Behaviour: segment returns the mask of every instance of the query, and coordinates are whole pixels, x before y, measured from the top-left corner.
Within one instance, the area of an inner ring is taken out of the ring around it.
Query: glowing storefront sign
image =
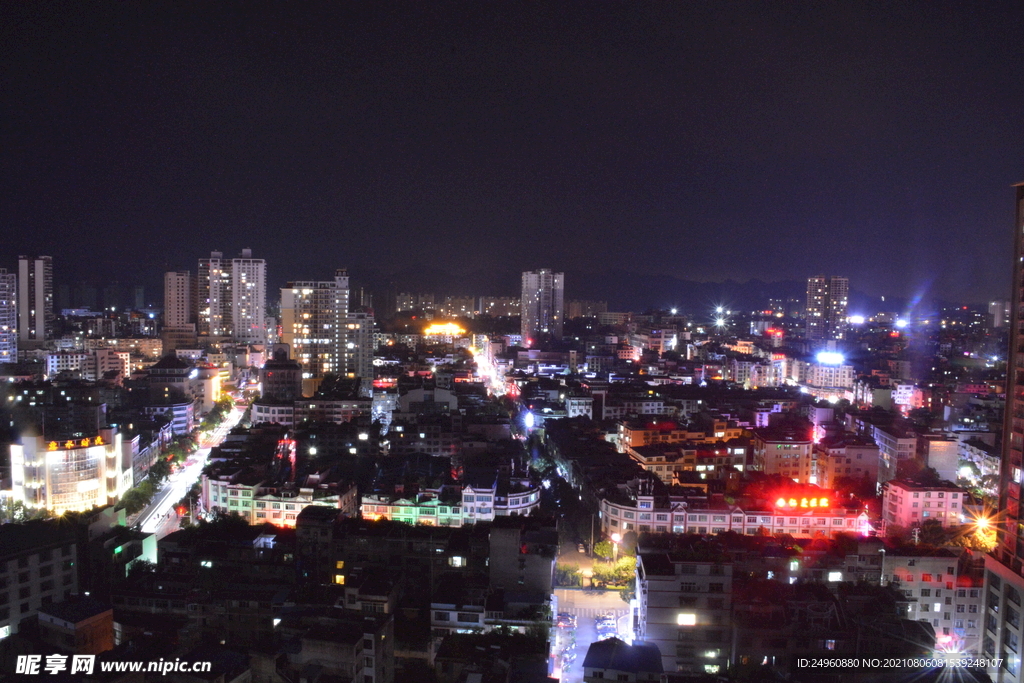
[[[781,497],[776,500],[776,507],[781,508],[825,508],[829,507],[829,499],[824,497],[820,498],[808,498],[804,497],[799,499],[793,498],[788,499]]]

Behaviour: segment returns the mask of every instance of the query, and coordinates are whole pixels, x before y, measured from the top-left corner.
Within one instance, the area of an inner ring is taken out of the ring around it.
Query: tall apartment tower
[[[299,281],[290,283],[281,290],[281,342],[291,346],[293,356],[302,368],[304,394],[311,395],[326,374],[344,375],[348,373],[346,358],[347,332],[346,328],[349,304],[349,278],[345,269],[338,269],[332,281]]]
[[[558,338],[562,337],[564,310],[564,273],[556,273],[548,269],[542,269],[537,271],[526,271],[522,275],[521,314],[521,328],[524,345],[530,346],[539,336],[548,334]]]
[[[214,251],[209,258],[199,260],[196,288],[198,328],[199,334],[217,336],[229,336],[231,284],[230,263],[223,258],[223,253]]]
[[[251,249],[244,249],[239,258],[225,259],[222,252],[211,252],[210,258],[199,260],[197,284],[198,316],[198,333],[214,336],[225,336],[244,343],[264,344],[266,339],[266,262],[262,259],[252,259]]]
[[[253,259],[251,249],[243,249],[240,258],[233,259],[231,263],[232,313],[233,336],[236,341],[252,344],[266,344],[266,263],[264,259]]]
[[[52,274],[52,256],[19,256],[18,289],[18,319],[19,339],[22,345],[40,345],[46,340],[52,337],[54,317],[54,300]]]
[[[833,277],[818,276],[808,278],[806,300],[806,335],[808,339],[842,339],[845,333],[848,311],[849,279],[845,277]]]
[[[1024,598],[1024,513],[1021,509],[1022,470],[1024,466],[1024,350],[1020,347],[1024,339],[1024,321],[1019,320],[1024,307],[1024,183],[1015,186],[1014,262],[1011,291],[1011,318],[1006,384],[1006,401],[999,492],[999,510],[994,520],[997,532],[997,545],[995,551],[985,558],[985,584],[982,623],[985,627],[980,656],[1004,657],[1002,668],[987,670],[994,681],[1024,681],[1019,652],[1024,636],[1024,623],[1021,619],[1021,605]]]
[[[12,363],[17,362],[18,336],[16,284],[17,278],[16,274],[7,272],[7,269],[0,268],[0,363]]]
[[[370,314],[363,312],[349,312],[345,320],[345,343],[343,352],[345,375],[373,381],[373,355],[374,351],[373,338],[374,317]]]
[[[193,307],[193,285],[192,274],[188,271],[165,272],[164,283],[164,325],[168,327],[183,328],[194,322],[192,313]]]

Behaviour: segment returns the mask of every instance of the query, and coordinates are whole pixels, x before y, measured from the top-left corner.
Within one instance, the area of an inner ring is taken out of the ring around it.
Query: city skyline
[[[1017,3],[990,3],[982,13],[969,6],[909,5],[880,11],[857,5],[816,8],[756,5],[643,7],[488,8],[335,6],[259,8],[210,5],[188,13],[176,10],[6,5],[2,11],[9,30],[6,98],[12,114],[0,123],[2,192],[8,238],[0,258],[6,268],[19,253],[51,253],[71,282],[97,271],[124,273],[124,281],[158,280],[163,272],[189,267],[203,250],[252,248],[273,266],[272,283],[327,276],[339,263],[356,273],[431,268],[462,274],[497,269],[605,273],[611,269],[705,282],[801,280],[818,272],[842,272],[869,294],[982,301],[1007,296],[1010,247],[1001,230],[1007,218],[1001,191],[1021,179],[1024,138],[1015,114],[1024,109],[1021,32],[1024,12]]]

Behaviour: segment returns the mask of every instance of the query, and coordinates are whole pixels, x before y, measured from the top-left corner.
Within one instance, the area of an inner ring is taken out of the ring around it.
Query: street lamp
[[[617,561],[617,557],[618,547],[623,537],[618,533],[614,533],[610,536],[613,543],[613,563]]]

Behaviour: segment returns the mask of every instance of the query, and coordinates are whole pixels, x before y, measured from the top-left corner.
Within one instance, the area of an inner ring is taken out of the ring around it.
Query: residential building
[[[809,340],[841,339],[845,336],[849,291],[849,279],[845,277],[833,277],[818,276],[808,278],[806,298],[806,335]]]
[[[17,304],[17,275],[13,273],[8,273],[6,269],[0,267],[0,363],[15,363],[18,359],[18,327]]]
[[[17,286],[18,300],[17,306],[19,339],[23,347],[39,346],[53,335],[54,310],[52,260],[51,256],[19,256],[18,287]]]
[[[653,473],[666,484],[670,485],[676,482],[677,472],[699,472],[703,477],[705,473],[725,472],[734,469],[740,471],[745,470],[749,439],[734,439],[727,442],[702,442],[662,443],[645,446],[627,448],[626,452],[649,472]]]
[[[656,644],[639,642],[629,645],[615,637],[591,643],[583,662],[583,683],[595,683],[607,681],[613,681],[629,683],[657,682],[662,680],[663,669],[661,652]]]
[[[289,345],[295,358],[302,368],[303,384],[303,394],[312,395],[322,379],[329,374],[340,375],[347,374],[347,323],[349,304],[349,278],[345,269],[338,269],[332,281],[293,281],[281,290],[281,303],[282,343]]]
[[[972,554],[961,549],[929,549],[918,552],[912,546],[904,549],[887,549],[883,552],[882,583],[891,585],[902,591],[907,600],[907,618],[931,624],[936,634],[936,648],[952,652],[961,652],[977,656],[981,653],[982,615],[984,608],[980,582],[974,577]]]
[[[521,304],[519,299],[514,297],[481,297],[479,309],[479,314],[495,317],[513,317],[520,314],[520,308]]]
[[[171,352],[179,348],[193,348],[197,346],[196,306],[197,302],[196,282],[190,271],[174,271],[164,273],[164,301],[163,326],[161,333],[164,350]]]
[[[602,313],[607,313],[607,302],[603,301],[577,300],[571,300],[566,303],[566,318],[573,319],[583,317],[596,317]]]
[[[231,259],[231,304],[233,335],[235,341],[246,344],[265,344],[267,339],[266,326],[266,262],[262,259],[253,259],[251,249],[243,249],[240,258]]]
[[[264,344],[266,340],[266,262],[262,259],[253,259],[251,249],[243,249],[239,258],[225,259],[222,252],[212,252],[210,257],[199,261],[197,289],[199,333],[219,337],[229,337],[244,344]]]
[[[523,342],[527,347],[532,346],[534,341],[542,335],[550,335],[559,339],[562,335],[564,311],[564,273],[556,273],[548,269],[542,269],[537,271],[526,271],[522,275],[521,312],[521,326]]]
[[[236,514],[251,524],[258,525],[267,522],[283,527],[294,527],[299,513],[309,506],[320,506],[333,509],[337,515],[354,516],[358,513],[358,499],[356,486],[352,482],[333,479],[325,473],[310,474],[297,484],[283,483],[261,477],[250,472],[238,472],[222,473],[216,471],[201,476],[202,497],[208,510]]]
[[[883,523],[885,532],[893,525],[906,529],[921,526],[925,521],[932,520],[938,521],[943,527],[959,526],[965,523],[964,506],[970,503],[969,494],[963,489],[948,481],[928,482],[906,479],[894,479],[883,484]]]
[[[0,608],[0,641],[19,632],[21,623],[34,621],[40,608],[63,601],[65,597],[78,593],[76,526],[62,520],[34,520],[19,524],[0,524],[0,585],[4,586],[4,600]]]
[[[278,344],[273,347],[269,358],[264,364],[260,371],[262,398],[274,402],[289,402],[301,398],[302,376],[302,370],[300,365],[289,357],[290,349],[286,344]]]
[[[214,251],[209,258],[199,259],[196,289],[198,330],[200,334],[218,337],[226,337],[231,335],[231,288],[230,260],[224,260],[222,252]]]
[[[780,474],[801,483],[818,483],[819,472],[814,454],[811,425],[808,423],[753,429],[753,468],[768,474]]]
[[[661,652],[663,671],[698,674],[719,672],[728,666],[731,652],[732,628],[730,621],[733,565],[724,558],[710,562],[708,557],[689,556],[684,554],[642,553],[637,556],[637,639],[655,645]]]
[[[344,322],[343,372],[343,376],[363,379],[368,388],[372,382],[373,376],[373,358],[374,350],[373,337],[374,319],[372,315],[364,312],[352,312],[347,315]]]
[[[857,481],[866,481],[877,485],[885,482],[879,480],[880,464],[880,449],[871,439],[857,435],[844,432],[837,435],[823,437],[813,448],[817,453],[817,464],[819,479],[816,483],[826,489],[836,488],[838,480],[844,478]]]
[[[1024,182],[1014,186],[1015,208],[1013,270],[1011,289],[1011,308],[1006,380],[1006,398],[1002,460],[1000,469],[998,539],[996,550],[986,560],[985,589],[986,600],[985,631],[981,656],[1006,657],[1002,667],[988,669],[995,681],[1024,681],[1020,658],[1024,632],[1021,620],[1021,604],[1024,593],[1024,512],[1021,508],[1022,469],[1024,465],[1024,336],[1024,240]]]
[[[41,607],[38,612],[40,639],[56,651],[68,651],[80,655],[96,655],[114,648],[114,626],[113,611],[110,606],[92,598],[75,598]]]
[[[828,498],[809,498],[805,496],[776,500],[774,506],[754,501],[730,505],[723,502],[710,502],[683,496],[624,496],[610,495],[599,499],[600,531],[607,536],[617,533],[622,534],[632,531],[637,533],[714,534],[730,531],[745,535],[768,534],[788,534],[796,538],[815,538],[828,537],[841,532],[849,533],[861,531],[870,520],[863,510],[836,507]]]
[[[182,328],[195,323],[193,311],[193,280],[190,271],[174,271],[164,273],[164,326],[175,328]]]
[[[540,507],[540,489],[526,480],[510,480],[498,478],[489,486],[442,487],[435,489],[423,489],[414,494],[391,494],[375,493],[362,496],[361,510],[363,519],[387,519],[414,524],[457,527],[482,521],[493,521],[496,517],[528,515]]]

